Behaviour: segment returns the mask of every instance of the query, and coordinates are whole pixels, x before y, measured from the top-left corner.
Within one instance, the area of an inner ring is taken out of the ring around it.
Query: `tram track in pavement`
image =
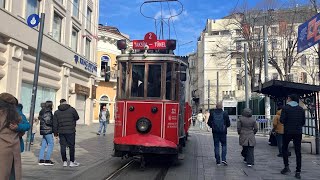
[[[108,180],[125,180],[138,179],[159,180],[164,180],[170,167],[172,163],[170,163],[166,162],[166,163],[155,161],[148,161],[147,165],[145,167],[141,168],[140,166],[140,162],[134,159],[133,159],[128,162],[124,164],[120,167],[111,173],[106,177],[103,179]]]

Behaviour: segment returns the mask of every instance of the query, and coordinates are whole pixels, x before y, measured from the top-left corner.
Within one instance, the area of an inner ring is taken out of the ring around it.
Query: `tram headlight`
[[[145,118],[141,118],[137,121],[136,126],[136,128],[138,132],[144,134],[150,132],[152,125],[150,120]]]

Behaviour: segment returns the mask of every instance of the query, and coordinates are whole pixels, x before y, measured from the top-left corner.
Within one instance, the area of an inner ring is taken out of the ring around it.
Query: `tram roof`
[[[142,62],[151,61],[168,61],[177,62],[185,65],[188,66],[188,58],[185,56],[177,56],[173,54],[153,54],[149,53],[145,56],[144,54],[122,54],[117,56],[117,60],[120,61],[144,61]]]

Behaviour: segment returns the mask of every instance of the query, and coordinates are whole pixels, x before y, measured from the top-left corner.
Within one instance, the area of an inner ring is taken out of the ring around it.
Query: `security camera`
[[[147,45],[145,45],[144,48],[145,50],[149,50],[149,46]]]

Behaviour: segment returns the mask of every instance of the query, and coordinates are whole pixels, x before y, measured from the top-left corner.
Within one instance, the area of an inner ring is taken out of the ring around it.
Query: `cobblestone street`
[[[295,164],[295,157],[294,150],[291,143],[291,149],[292,155],[289,159],[292,173],[286,176],[279,173],[283,167],[283,159],[276,156],[278,152],[276,147],[269,146],[267,137],[256,136],[257,144],[255,148],[255,164],[252,168],[248,168],[243,162],[243,159],[240,153],[242,149],[238,142],[238,135],[234,133],[228,133],[227,150],[227,156],[228,166],[217,166],[215,163],[213,141],[211,132],[200,131],[196,128],[192,128],[190,132],[190,137],[187,145],[188,147],[185,153],[185,159],[182,163],[183,165],[170,168],[166,178],[167,180],[186,179],[195,180],[193,179],[202,180],[229,180],[252,179],[276,180],[279,179],[294,179]],[[311,180],[319,179],[320,175],[320,157],[317,155],[310,155],[310,146],[303,144],[302,161],[302,179]]]
[[[229,166],[217,166],[215,162],[212,135],[211,132],[201,131],[196,128],[192,127],[190,131],[190,136],[184,154],[184,159],[177,165],[170,168],[166,176],[165,180],[183,180],[187,179],[194,180],[216,180],[261,179],[267,180],[294,179],[295,161],[295,156],[293,148],[291,143],[292,156],[290,159],[290,166],[292,173],[286,176],[279,174],[283,166],[282,158],[277,157],[277,147],[269,146],[267,142],[268,138],[266,137],[257,136],[257,145],[255,149],[255,164],[252,168],[248,168],[242,161],[243,160],[240,154],[241,148],[238,144],[238,135],[231,132],[228,135],[228,150],[227,159]],[[94,173],[98,179],[103,179],[105,175],[114,171],[121,162],[121,158],[113,158],[111,155],[113,147],[112,143],[113,131],[113,125],[108,125],[107,136],[96,136],[96,130],[98,126],[96,124],[89,126],[77,126],[77,132],[76,159],[81,163],[79,167],[73,168],[67,167],[63,168],[59,149],[59,145],[56,141],[52,160],[57,163],[53,166],[40,166],[37,164],[38,160],[37,156],[40,148],[39,144],[40,136],[36,137],[35,145],[32,146],[31,152],[25,152],[22,154],[23,170],[23,179],[29,180],[34,179],[86,179],[87,175]],[[303,143],[302,166],[302,179],[311,180],[320,178],[320,157],[316,155],[311,155],[309,146]],[[104,166],[101,172],[97,166]]]

